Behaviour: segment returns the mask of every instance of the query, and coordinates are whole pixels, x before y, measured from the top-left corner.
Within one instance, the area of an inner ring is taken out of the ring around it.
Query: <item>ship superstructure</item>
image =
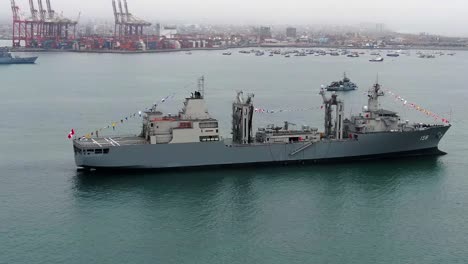
[[[218,121],[210,115],[204,101],[204,78],[199,78],[199,89],[191,94],[191,96],[185,99],[182,110],[176,115],[165,115],[161,112],[157,110],[156,106],[149,111],[145,112],[143,120],[143,129],[141,135],[149,144],[168,144],[197,142],[216,141],[220,141],[218,125]]]
[[[246,165],[276,163],[296,163],[346,160],[344,161],[384,157],[435,154],[442,154],[437,145],[451,125],[426,124],[402,122],[397,113],[382,109],[379,104],[379,97],[384,96],[380,84],[376,83],[368,92],[368,105],[364,107],[362,113],[345,118],[344,111],[344,103],[334,93],[328,98],[323,88],[320,92],[323,101],[325,117],[323,130],[305,125],[295,129],[295,124],[286,120],[282,126],[270,125],[259,128],[253,135],[254,95],[238,91],[232,106],[232,138],[225,139],[221,138],[217,120],[210,115],[204,102],[204,79],[200,78],[197,90],[185,99],[182,110],[176,115],[165,115],[155,107],[145,112],[141,135],[132,137],[99,137],[74,139],[75,160],[78,167],[99,169],[144,168],[158,169],[169,168]]]

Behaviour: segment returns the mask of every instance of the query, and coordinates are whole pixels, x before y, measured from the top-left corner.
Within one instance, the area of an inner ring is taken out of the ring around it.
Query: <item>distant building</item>
[[[162,36],[168,38],[173,38],[174,36],[178,34],[177,27],[178,26],[172,25],[165,25],[160,32],[160,36]]]
[[[296,28],[291,27],[287,27],[289,28],[286,28],[286,37],[289,38],[296,38],[297,36],[297,32]]]
[[[86,25],[85,30],[85,34],[86,36],[90,36],[94,34],[95,30],[94,31],[94,27],[93,25],[89,23],[89,24]]]
[[[158,23],[156,23],[155,26],[155,35],[159,37],[160,35],[161,37],[161,25]]]
[[[376,31],[379,33],[383,33],[385,30],[385,25],[381,23],[377,23],[379,24],[376,24]]]
[[[271,39],[272,38],[271,29],[270,27],[260,27],[259,32],[259,36],[261,40],[267,39]]]

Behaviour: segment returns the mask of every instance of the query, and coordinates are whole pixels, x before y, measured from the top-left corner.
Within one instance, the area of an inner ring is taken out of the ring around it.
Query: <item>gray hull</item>
[[[0,64],[34,64],[38,57],[26,57],[24,58],[0,58]]]
[[[350,87],[333,88],[332,88],[331,87],[326,89],[328,90],[326,91],[351,91],[356,90],[356,88]]]
[[[132,168],[147,169],[155,169],[193,167],[247,165],[273,163],[320,162],[332,160],[341,161],[377,158],[381,157],[415,155],[436,154],[442,154],[438,149],[438,143],[450,126],[436,126],[421,131],[405,132],[390,132],[359,134],[357,139],[348,139],[339,141],[331,140],[324,140],[310,144],[303,142],[284,144],[264,144],[234,145],[228,140],[221,142],[211,142],[168,144],[143,144],[111,146],[106,154],[80,153],[75,150],[75,160],[78,167],[87,168],[128,169]],[[75,140],[75,146],[80,145]]]

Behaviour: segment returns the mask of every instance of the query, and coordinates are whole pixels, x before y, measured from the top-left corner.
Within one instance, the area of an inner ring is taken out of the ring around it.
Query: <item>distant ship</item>
[[[437,148],[439,143],[451,125],[444,125],[402,122],[400,117],[397,113],[380,108],[378,98],[385,95],[377,82],[368,92],[368,105],[363,108],[363,112],[346,118],[343,100],[339,100],[337,94],[327,97],[324,90],[319,91],[322,98],[325,117],[323,130],[304,125],[298,129],[290,129],[291,123],[285,122],[284,126],[267,125],[253,134],[253,117],[256,110],[253,104],[254,94],[245,95],[240,90],[232,104],[232,138],[223,139],[220,135],[218,120],[210,115],[205,105],[203,83],[205,79],[199,79],[199,89],[184,101],[182,110],[176,115],[165,115],[154,107],[144,113],[142,130],[140,136],[93,137],[72,139],[76,166],[85,169],[166,169],[200,167],[239,166],[269,164],[293,164],[363,160],[380,158],[445,154]]]
[[[23,57],[25,58],[17,57],[13,57],[13,56],[9,51],[7,48],[0,48],[0,64],[34,64],[38,57]]]
[[[356,90],[358,87],[355,83],[351,82],[349,78],[345,75],[347,74],[345,72],[344,75],[343,80],[333,82],[329,85],[326,88],[327,91],[349,91]]]

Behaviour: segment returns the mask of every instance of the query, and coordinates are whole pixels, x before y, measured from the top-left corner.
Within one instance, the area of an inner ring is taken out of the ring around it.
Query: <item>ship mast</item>
[[[377,81],[368,92],[368,111],[370,112],[374,112],[378,110],[379,108],[379,104],[378,97],[383,96],[384,94],[379,83]]]
[[[204,76],[201,76],[198,80],[198,91],[200,94],[202,98],[204,98],[205,88],[205,80]]]

